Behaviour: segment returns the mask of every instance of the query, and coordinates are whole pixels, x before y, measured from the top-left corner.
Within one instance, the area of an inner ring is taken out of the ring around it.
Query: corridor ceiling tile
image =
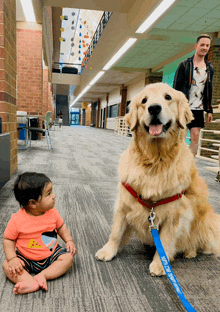
[[[153,27],[158,28],[164,28],[165,29],[169,27],[173,22],[173,20],[167,21],[162,20],[162,21],[158,23]]]
[[[196,31],[204,31],[204,29],[201,29],[201,25],[197,25],[193,24],[192,25],[186,28],[186,30],[191,31],[189,30]]]
[[[214,23],[213,24],[212,26],[219,26],[220,27],[220,19],[218,20]],[[220,30],[220,28],[218,29]]]
[[[203,16],[207,14],[207,8],[200,8],[196,7],[198,8],[191,8],[187,13],[187,15],[193,17],[193,18],[197,17],[201,18]]]
[[[199,0],[181,0],[181,6],[185,6],[189,8],[190,8],[196,5],[196,4],[200,2]]]
[[[206,0],[201,0],[201,1],[197,3],[194,7],[195,8],[201,8],[212,9],[218,6],[219,4],[219,0],[208,1]]]

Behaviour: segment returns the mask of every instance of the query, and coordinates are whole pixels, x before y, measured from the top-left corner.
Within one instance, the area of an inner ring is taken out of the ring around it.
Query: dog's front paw
[[[184,257],[190,259],[190,258],[194,258],[198,255],[197,254],[196,250],[192,250],[188,251],[184,253]]]
[[[115,250],[108,244],[106,244],[102,249],[98,250],[96,254],[95,255],[95,256],[97,260],[106,261],[110,261],[114,258],[117,253],[117,250]]]
[[[161,263],[162,262],[152,261],[149,268],[151,276],[159,276],[166,275],[166,274]]]

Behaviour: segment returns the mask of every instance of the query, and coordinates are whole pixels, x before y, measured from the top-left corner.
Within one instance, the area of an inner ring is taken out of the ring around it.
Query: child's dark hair
[[[17,177],[17,178],[14,185],[14,194],[16,199],[19,203],[21,207],[27,208],[30,199],[33,199],[37,201],[42,194],[42,192],[46,184],[51,182],[51,181],[46,175],[42,173],[30,172],[25,172]]]

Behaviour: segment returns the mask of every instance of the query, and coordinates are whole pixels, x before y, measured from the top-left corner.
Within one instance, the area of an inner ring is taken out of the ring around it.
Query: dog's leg
[[[121,242],[119,247],[119,251],[123,249],[124,246],[128,243],[133,232],[132,227],[131,227],[127,224],[126,230],[125,231],[122,237]]]
[[[97,260],[107,261],[111,261],[113,257],[117,254],[118,250],[123,238],[124,233],[125,234],[127,227],[127,222],[125,216],[125,215],[121,209],[117,209],[115,213],[113,223],[111,235],[110,234],[109,241],[103,247],[103,248],[98,251],[97,252],[95,256]]]
[[[169,261],[173,261],[174,260],[175,252],[175,242],[172,234],[168,226],[163,226],[160,232],[160,239]],[[159,276],[166,275],[158,253],[157,250],[151,263],[149,268],[151,276]]]

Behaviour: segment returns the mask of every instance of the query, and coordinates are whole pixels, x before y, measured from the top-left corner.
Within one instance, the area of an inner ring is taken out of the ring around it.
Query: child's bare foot
[[[14,288],[14,293],[17,294],[22,294],[29,293],[37,291],[40,287],[38,283],[38,282],[33,279],[28,279],[30,280],[25,280],[17,283]]]
[[[34,276],[34,280],[35,278],[41,288],[45,290],[46,291],[48,290],[47,283],[47,281],[43,273],[42,272]]]

